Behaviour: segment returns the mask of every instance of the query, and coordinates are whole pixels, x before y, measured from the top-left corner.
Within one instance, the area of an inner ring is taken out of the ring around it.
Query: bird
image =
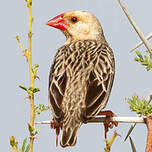
[[[60,143],[62,147],[74,146],[76,144],[78,131],[81,125],[99,114],[105,107],[109,98],[109,97],[113,83],[115,71],[115,64],[114,55],[112,50],[109,46],[105,38],[102,27],[97,18],[93,14],[86,11],[78,10],[63,13],[51,19],[46,23],[47,25],[58,29],[63,32],[66,38],[65,44],[59,48],[54,58],[53,63],[51,67],[49,79],[49,102],[50,108],[52,112],[54,122],[60,126],[62,130],[62,135]]]

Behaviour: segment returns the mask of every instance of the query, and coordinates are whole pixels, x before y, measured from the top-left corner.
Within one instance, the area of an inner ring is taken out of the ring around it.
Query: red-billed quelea
[[[51,110],[52,110],[55,123],[60,124],[62,131],[62,137],[60,143],[62,147],[70,146],[74,146],[76,143],[76,138],[78,130],[83,123],[95,116],[106,106],[109,97],[113,82],[115,70],[114,56],[112,51],[105,39],[102,28],[99,22],[96,17],[89,13],[84,11],[70,11],[62,14],[54,18],[47,22],[47,25],[60,29],[66,37],[66,41],[64,45],[60,48],[58,50],[54,59],[50,74],[49,81],[49,97]]]

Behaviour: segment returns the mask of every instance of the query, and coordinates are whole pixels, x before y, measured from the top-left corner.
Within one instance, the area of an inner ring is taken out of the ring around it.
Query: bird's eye
[[[72,23],[76,23],[78,20],[78,18],[76,17],[72,17],[71,19]]]

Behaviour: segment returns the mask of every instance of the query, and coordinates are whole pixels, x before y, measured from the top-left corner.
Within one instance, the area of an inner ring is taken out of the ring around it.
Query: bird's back
[[[53,112],[54,117],[58,122],[62,124],[63,136],[62,134],[61,144],[63,147],[67,146],[71,146],[75,145],[76,141],[76,134],[78,129],[83,122],[95,116],[99,111],[105,107],[110,93],[113,81],[114,75],[114,57],[112,51],[106,42],[99,42],[91,40],[86,40],[82,41],[77,41],[67,45],[65,45],[59,49],[55,57],[50,76],[50,83],[49,87],[51,108]]]

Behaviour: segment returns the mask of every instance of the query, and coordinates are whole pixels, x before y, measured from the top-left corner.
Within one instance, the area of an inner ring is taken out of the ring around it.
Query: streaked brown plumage
[[[106,106],[109,96],[113,82],[114,74],[114,58],[113,53],[106,41],[100,24],[96,18],[92,14],[82,11],[71,11],[63,14],[49,21],[48,25],[58,28],[62,30],[66,37],[66,44],[61,47],[58,51],[54,59],[50,74],[49,83],[49,96],[51,111],[52,109],[54,120],[61,124],[62,124],[62,132],[61,147],[74,146],[76,142],[76,138],[77,132],[82,123],[95,116]],[[62,22],[62,24],[58,25],[56,24]],[[77,19],[73,19],[74,16]],[[61,26],[64,24],[64,27]],[[76,22],[72,22],[76,20]]]

